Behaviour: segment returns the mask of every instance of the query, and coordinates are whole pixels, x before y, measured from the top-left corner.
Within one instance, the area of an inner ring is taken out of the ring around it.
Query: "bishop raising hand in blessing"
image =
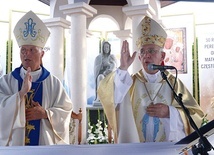
[[[130,53],[129,44],[127,41],[123,41],[123,43],[121,51],[120,66],[116,71],[109,74],[105,79],[101,81],[98,90],[98,94],[99,96],[109,123],[114,133],[115,142],[120,143],[125,143],[130,142],[134,143],[139,142],[152,142],[171,141],[176,142],[184,137],[194,131],[188,121],[182,109],[173,97],[171,89],[167,83],[163,80],[159,70],[149,70],[148,67],[149,64],[161,65],[165,57],[163,50],[164,45],[167,35],[164,29],[154,20],[146,16],[143,19],[137,27],[137,31],[139,31],[140,36],[137,36],[138,39],[136,44],[139,50],[139,52]],[[200,127],[204,115],[200,107],[191,94],[181,81],[178,78],[175,87],[175,92],[183,94],[184,105],[189,109],[191,116],[199,127]],[[140,60],[142,67],[138,72],[132,75],[129,74],[128,69],[136,57]],[[165,72],[171,84],[175,81],[175,77],[167,71]]]

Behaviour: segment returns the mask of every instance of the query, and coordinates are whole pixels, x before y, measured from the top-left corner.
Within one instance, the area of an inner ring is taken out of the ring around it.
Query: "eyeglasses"
[[[150,54],[154,54],[161,51],[162,50],[150,49],[146,49],[148,50],[141,49],[140,52],[141,57],[142,56],[149,53]]]
[[[31,48],[29,49],[25,48],[21,48],[20,50],[21,54],[26,54],[27,52],[27,51],[31,53],[32,54],[38,53],[40,50],[36,48]]]

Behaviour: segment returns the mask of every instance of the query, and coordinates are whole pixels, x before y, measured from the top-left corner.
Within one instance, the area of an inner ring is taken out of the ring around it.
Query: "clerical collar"
[[[30,73],[32,77],[32,82],[33,82],[37,81],[42,73],[42,69],[40,66],[40,69],[35,71],[31,72]],[[22,78],[23,80],[25,76],[25,75],[27,71],[28,70],[26,70],[22,67],[20,71],[20,75]]]
[[[158,72],[154,74],[150,74],[148,73],[143,69],[142,69],[143,73],[144,74],[147,81],[151,83],[159,82],[160,81],[160,77],[161,77],[160,71],[158,71]]]

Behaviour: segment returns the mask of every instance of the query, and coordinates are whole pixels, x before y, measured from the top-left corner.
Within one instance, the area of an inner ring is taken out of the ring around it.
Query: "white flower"
[[[104,116],[104,120],[103,123],[100,119],[100,114],[98,109],[98,116],[97,123],[95,124],[91,124],[90,119],[88,114],[88,132],[87,130],[88,134],[87,143],[90,144],[101,144],[108,143],[108,125],[106,123],[105,118]]]

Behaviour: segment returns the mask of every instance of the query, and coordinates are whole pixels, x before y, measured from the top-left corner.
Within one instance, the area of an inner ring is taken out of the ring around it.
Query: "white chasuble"
[[[123,143],[150,142],[173,141],[177,141],[193,131],[181,107],[175,100],[171,89],[168,85],[166,81],[162,80],[161,76],[157,74],[156,78],[152,79],[154,83],[149,82],[142,73],[142,70],[137,73],[131,77],[129,76],[128,72],[113,72],[100,82],[98,90],[98,94],[99,96],[109,123],[114,133],[115,143]],[[203,117],[203,113],[201,109],[195,100],[190,93],[179,79],[177,79],[175,88],[174,89],[175,92],[183,94],[182,98],[185,105],[192,113],[190,113],[192,118],[193,118],[198,126],[200,126]],[[170,117],[168,118],[161,118],[151,117],[146,114],[146,109],[148,105],[153,104],[161,103],[169,105]],[[175,77],[170,74],[166,72],[171,85],[174,83]]]
[[[134,136],[139,137],[137,141],[143,142],[145,141],[149,142],[160,141],[165,141],[165,137],[166,137],[163,124],[159,118],[155,117],[151,117],[146,114],[146,109],[152,102],[153,104],[160,103],[168,104],[169,106],[172,100],[170,93],[171,95],[171,91],[168,86],[167,88],[167,84],[166,82],[156,83],[145,83],[145,84],[136,79],[134,86],[135,88],[133,93],[134,95],[131,94],[132,98],[132,108],[128,107],[131,104],[125,103],[120,104],[119,121],[120,122],[119,129],[119,140],[117,141],[127,141],[123,138],[127,137],[127,135],[121,135],[121,130],[124,130],[124,128],[130,128],[127,130],[129,130],[131,137],[136,137]],[[130,116],[133,116],[133,120],[134,124],[130,124],[125,127],[128,123],[130,120]],[[130,93],[128,93],[124,99],[124,102],[128,100],[126,98],[128,98],[129,94]],[[125,118],[128,117],[129,119]],[[134,129],[129,129],[132,128]]]
[[[57,78],[50,74],[46,79],[42,81],[43,87],[42,102],[42,106],[47,112],[48,119],[41,119],[40,125],[39,144],[40,145],[69,144],[69,125],[72,108],[72,104],[69,97],[65,91],[62,84]],[[24,100],[20,100],[18,89],[18,82],[11,73],[3,76],[0,80],[0,115],[1,113],[0,122],[0,146],[15,146],[24,145],[25,139],[25,104]]]

